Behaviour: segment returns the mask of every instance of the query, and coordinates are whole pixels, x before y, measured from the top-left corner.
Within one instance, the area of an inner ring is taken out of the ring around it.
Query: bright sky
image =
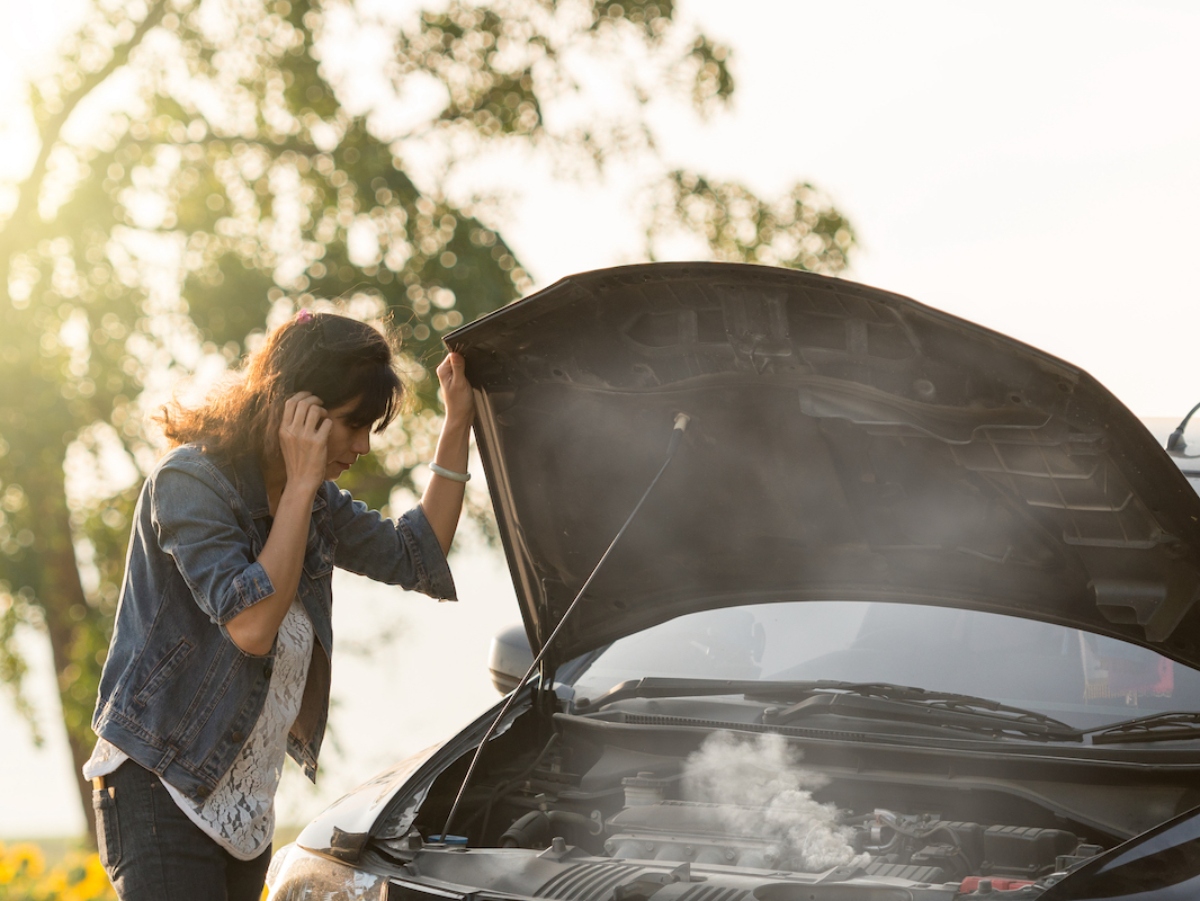
[[[1013,335],[1087,369],[1139,415],[1180,418],[1200,397],[1193,355],[1200,321],[1195,266],[1200,239],[1200,6],[1189,0],[1068,0],[995,3],[744,0],[734,8],[725,0],[680,0],[680,7],[733,49],[738,98],[733,112],[701,126],[672,110],[662,110],[658,128],[667,160],[776,194],[797,180],[811,180],[831,194],[856,227],[862,246],[850,276]],[[427,684],[438,651],[465,625],[476,630],[463,656],[482,670],[490,630],[517,617],[495,561],[459,557],[469,587],[457,612],[423,611],[383,660],[405,658],[404,671],[349,663],[340,689],[343,745],[332,787],[348,787],[423,740],[429,742],[478,710],[490,697],[483,674],[446,673],[437,706],[414,707],[406,680]],[[551,185],[524,178],[517,186],[526,192],[503,230],[540,286],[579,270],[637,260],[639,235],[627,215],[628,198],[610,185]],[[0,835],[80,829],[63,750],[32,751],[5,700],[0,700],[0,772],[28,774],[10,781],[0,805]],[[0,1],[0,102],[12,110],[12,87],[22,69],[53,49],[48,39],[81,0]],[[394,718],[355,704],[356,691],[396,684]],[[369,633],[369,604],[347,603],[342,634]],[[290,788],[285,802],[300,817],[317,802]],[[15,149],[0,114],[0,172]]]
[[[1200,397],[1192,356],[1200,322],[1195,266],[1200,238],[1200,52],[1200,4],[1159,0],[986,3],[790,2],[747,0],[733,14],[724,0],[691,0],[682,4],[735,50],[737,88],[735,112],[701,129],[682,117],[664,132],[667,157],[775,194],[797,179],[809,179],[830,193],[855,226],[863,246],[849,277],[908,296],[1021,339],[1087,369],[1138,414],[1181,417]],[[622,226],[623,197],[611,193],[559,191],[533,197],[515,234],[520,255],[540,283],[636,253],[638,237]]]

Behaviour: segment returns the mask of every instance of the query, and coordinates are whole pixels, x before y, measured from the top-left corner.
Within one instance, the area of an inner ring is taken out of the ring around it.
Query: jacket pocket
[[[133,702],[143,707],[149,700],[179,669],[191,651],[194,644],[185,638],[181,638],[154,667],[133,698]]]
[[[118,812],[115,795],[109,788],[92,790],[93,809],[97,831],[97,842],[102,864],[111,874],[113,869],[119,865],[121,858],[121,847]]]

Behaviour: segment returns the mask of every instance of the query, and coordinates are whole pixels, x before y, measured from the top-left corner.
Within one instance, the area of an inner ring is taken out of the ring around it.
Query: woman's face
[[[327,464],[324,478],[334,481],[360,457],[370,451],[370,434],[373,424],[355,426],[348,421],[348,417],[356,410],[359,398],[355,398],[331,410],[326,414],[332,423],[326,446]]]

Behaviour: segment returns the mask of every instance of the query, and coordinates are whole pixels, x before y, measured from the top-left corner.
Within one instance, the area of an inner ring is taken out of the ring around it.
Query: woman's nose
[[[360,456],[366,455],[370,450],[370,434],[369,429],[362,429],[355,437],[353,448],[356,453]]]

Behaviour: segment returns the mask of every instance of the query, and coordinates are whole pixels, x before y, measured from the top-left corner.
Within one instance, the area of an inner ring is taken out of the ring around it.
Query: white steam
[[[717,732],[709,736],[699,750],[690,755],[684,766],[683,785],[686,800],[736,806],[722,808],[726,828],[735,835],[765,838],[774,843],[780,859],[789,859],[798,871],[815,872],[842,865],[860,865],[870,862],[869,854],[856,854],[850,842],[852,830],[840,824],[836,805],[817,803],[811,793],[829,782],[823,775],[799,767],[800,754],[789,747],[781,735],[762,734],[755,740],[741,740],[729,732]]]

